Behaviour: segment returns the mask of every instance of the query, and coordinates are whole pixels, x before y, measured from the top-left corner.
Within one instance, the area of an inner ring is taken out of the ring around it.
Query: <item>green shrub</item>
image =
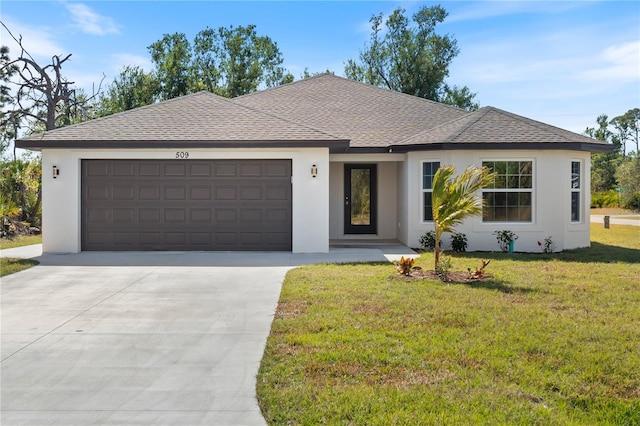
[[[451,245],[452,251],[458,253],[465,252],[468,246],[467,238],[464,233],[455,233],[451,235]]]
[[[423,250],[427,250],[429,251],[434,250],[435,246],[435,231],[431,230],[431,231],[426,232],[420,237],[419,241],[420,245]]]
[[[640,211],[640,192],[636,192],[627,200],[623,207],[629,209],[636,211]]]
[[[591,208],[604,208],[619,207],[619,197],[618,193],[614,190],[608,190],[610,191],[596,192],[593,193],[591,199]]]

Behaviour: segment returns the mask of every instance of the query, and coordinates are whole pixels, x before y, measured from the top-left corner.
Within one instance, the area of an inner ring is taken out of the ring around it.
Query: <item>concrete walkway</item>
[[[125,266],[129,265],[148,266],[174,265],[195,266],[298,266],[310,264],[327,263],[392,262],[403,257],[418,257],[416,252],[399,243],[388,243],[379,245],[330,247],[329,253],[254,252],[167,252],[163,251],[153,252],[84,252],[72,254],[42,254],[42,244],[0,250],[0,257],[10,258],[34,259],[45,265],[80,265]]]
[[[265,425],[255,396],[256,377],[285,275],[293,266],[309,263],[379,261],[415,253],[402,246],[389,245],[383,248],[334,248],[327,254],[174,252],[85,253],[60,255],[42,255],[40,246],[3,250],[2,257],[30,257],[39,261],[41,265],[1,278],[1,402],[0,421],[2,425],[238,425]]]

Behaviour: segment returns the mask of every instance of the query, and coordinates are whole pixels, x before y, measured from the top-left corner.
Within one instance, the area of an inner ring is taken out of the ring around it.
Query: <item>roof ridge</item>
[[[453,119],[428,129],[426,129],[400,140],[390,144],[387,146],[390,147],[399,144],[401,144],[405,141],[424,135],[431,133],[439,129],[452,124],[458,121],[467,120],[478,111],[472,111],[467,114]],[[469,126],[462,127],[466,130]],[[458,132],[456,136],[460,134],[462,132]],[[473,120],[474,124],[477,120]],[[447,138],[448,141],[452,138]],[[484,107],[480,109],[487,108]]]
[[[472,112],[467,118],[471,119],[459,129],[446,138],[446,142],[452,141],[463,133],[485,116],[493,109],[489,106],[486,106]]]
[[[410,98],[414,100],[419,100],[428,103],[434,104],[440,107],[444,107],[456,110],[457,111],[465,111],[464,109],[451,105],[425,98],[390,89],[378,86],[368,83],[356,80],[350,79],[346,77],[328,73],[323,73],[284,84],[257,91],[233,98],[231,99],[240,99],[257,95],[304,82],[311,80],[326,78],[334,78],[346,82],[354,83],[391,94],[395,94]]]
[[[312,127],[308,125],[297,122],[270,112],[264,111],[260,109],[235,102],[237,98],[224,98],[225,100],[230,102],[237,106],[269,116],[285,122],[317,132],[328,136],[337,140],[349,140],[349,138],[334,135],[322,130]]]

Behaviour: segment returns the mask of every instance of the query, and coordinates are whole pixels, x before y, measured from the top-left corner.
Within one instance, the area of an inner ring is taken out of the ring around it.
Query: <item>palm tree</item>
[[[495,174],[490,172],[486,167],[478,168],[469,165],[459,177],[454,176],[455,170],[453,166],[443,165],[436,171],[432,183],[432,211],[435,230],[435,246],[434,251],[436,268],[440,260],[440,242],[443,232],[452,232],[456,226],[462,223],[465,218],[481,214],[482,210],[482,200],[475,192],[491,184],[495,178]]]

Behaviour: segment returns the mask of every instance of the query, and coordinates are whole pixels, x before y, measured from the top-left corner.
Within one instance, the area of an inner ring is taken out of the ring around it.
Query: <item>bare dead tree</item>
[[[16,42],[20,49],[19,57],[6,63],[2,67],[15,67],[16,78],[11,81],[16,89],[11,98],[12,111],[3,114],[3,121],[0,122],[0,126],[5,126],[10,123],[20,123],[25,119],[37,125],[33,127],[43,128],[49,130],[71,124],[75,118],[81,118],[86,105],[99,95],[105,76],[101,80],[98,87],[91,96],[77,96],[74,82],[67,80],[62,74],[62,67],[72,57],[71,53],[65,56],[57,55],[53,56],[50,64],[42,66],[30,55],[23,45],[21,35],[17,39],[10,31],[5,24],[0,21],[9,34]]]

